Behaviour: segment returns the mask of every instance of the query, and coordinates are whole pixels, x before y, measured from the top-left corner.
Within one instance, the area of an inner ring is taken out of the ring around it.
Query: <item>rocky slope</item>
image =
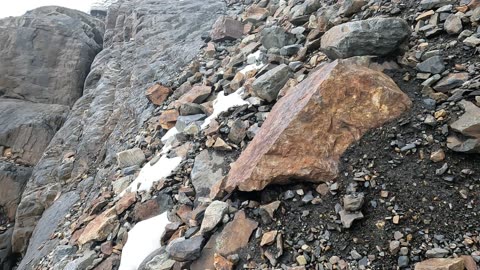
[[[143,95],[144,89],[155,81],[172,82],[174,74],[182,67],[191,61],[203,43],[200,36],[209,29],[217,15],[225,7],[222,1],[212,1],[200,3],[196,1],[185,1],[180,4],[175,1],[124,1],[110,6],[105,25],[104,48],[95,58],[84,84],[83,95],[73,106],[63,126],[55,135],[34,169],[18,207],[12,240],[13,252],[25,255],[18,269],[29,269],[54,248],[59,243],[55,239],[48,241],[62,219],[75,203],[82,201],[90,203],[97,196],[110,173],[109,169],[101,170],[99,168],[111,166],[117,152],[129,147],[127,138],[134,138],[145,120],[150,116],[154,108]]]
[[[76,102],[64,126],[57,133],[34,170],[18,209],[13,238],[15,252],[23,254],[18,269],[418,269],[478,270],[479,254],[480,114],[478,48],[479,1],[449,0],[372,1],[356,0],[332,1],[313,0],[297,1],[272,0],[244,1],[122,1],[108,8],[103,51],[96,57],[85,83],[84,95]]]

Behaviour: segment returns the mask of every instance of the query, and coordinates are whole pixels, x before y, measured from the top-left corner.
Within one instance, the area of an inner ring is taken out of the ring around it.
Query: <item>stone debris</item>
[[[23,121],[4,121],[0,112],[0,123],[12,132],[0,138],[0,184],[9,190],[0,190],[0,269],[16,267],[9,257],[14,251],[20,260],[17,269],[203,269],[460,269],[475,270],[480,259],[477,214],[480,145],[479,38],[480,0],[367,1],[363,0],[323,1],[212,0],[172,2],[139,0],[134,4],[121,0],[111,5],[100,20],[105,20],[104,47],[82,82],[84,98],[58,107],[58,118],[36,100],[40,93],[12,92],[12,83],[0,80],[8,88],[0,90],[0,106],[11,115],[24,110]],[[89,38],[100,35],[96,19],[81,17],[82,28]],[[38,148],[33,148],[31,134],[38,134]],[[34,21],[39,11],[32,11],[27,21]],[[11,19],[0,20],[1,26],[12,25]],[[53,132],[45,134],[44,119]],[[53,99],[71,99],[69,93]],[[25,106],[28,97],[36,103]],[[62,10],[72,16],[86,16]],[[55,15],[58,9],[47,8]]]

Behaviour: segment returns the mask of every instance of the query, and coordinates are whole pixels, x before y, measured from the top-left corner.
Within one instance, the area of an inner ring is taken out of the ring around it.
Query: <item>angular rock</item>
[[[245,137],[247,133],[246,126],[242,120],[238,119],[233,122],[232,126],[228,135],[228,138],[233,142],[237,144],[241,143]]]
[[[172,92],[173,91],[169,88],[159,84],[155,84],[155,85],[149,88],[146,92],[146,97],[154,104],[158,106],[162,104],[168,97]]]
[[[177,261],[183,262],[188,261],[192,261],[198,258],[202,249],[202,245],[204,240],[203,236],[199,235],[201,236],[197,236],[187,239],[183,238],[179,238],[172,241],[167,247],[167,251],[171,258]]]
[[[127,150],[117,153],[117,161],[118,165],[120,168],[124,168],[136,165],[141,165],[145,160],[145,156],[143,152],[140,148],[133,148],[128,150]]]
[[[270,231],[263,234],[261,241],[260,246],[270,245],[275,241],[278,231],[276,230],[272,230],[274,231]]]
[[[469,79],[469,74],[465,72],[461,72],[463,73],[452,73],[443,78],[433,87],[436,91],[443,92],[448,92],[448,91],[460,86]]]
[[[207,116],[204,114],[195,114],[197,115],[179,116],[177,119],[176,125],[175,126],[178,131],[179,132],[183,132],[188,125],[195,122],[200,121],[206,118]]]
[[[169,258],[169,256],[164,247],[161,248],[155,251],[145,259],[139,267],[138,270],[171,270],[176,261]]]
[[[122,198],[121,196],[120,200],[116,203],[115,207],[117,214],[121,214],[133,204],[136,202],[136,194],[137,193],[133,192],[125,194]]]
[[[356,211],[360,210],[364,202],[364,194],[362,193],[356,193],[354,194],[349,194],[344,196],[343,201],[344,209],[347,211]]]
[[[342,5],[340,11],[338,12],[343,14],[343,15],[348,17],[360,11],[363,6],[367,4],[367,1],[365,0],[345,0]]]
[[[476,106],[472,103],[463,99],[459,104],[463,106],[466,112],[456,121],[449,125],[453,130],[462,134],[467,139],[461,140],[456,137],[452,136],[448,137],[447,142],[447,147],[457,152],[468,152],[466,153],[475,152],[480,153],[480,108]]]
[[[175,102],[176,106],[177,107],[178,107],[183,104],[188,103],[195,103],[199,104],[206,100],[206,99],[210,94],[212,90],[210,86],[195,86],[183,95]]]
[[[243,18],[245,22],[249,22],[254,24],[258,24],[259,22],[263,21],[268,17],[269,13],[267,9],[265,8],[260,7],[256,5],[251,5],[246,11],[244,14]]]
[[[472,35],[473,36],[470,36],[463,40],[463,43],[468,46],[472,47],[476,47],[476,46],[480,45],[480,38],[477,37]]]
[[[278,26],[271,26],[273,27],[264,28],[261,33],[261,37],[260,41],[263,46],[267,49],[275,48],[279,48],[279,49],[287,45],[290,45],[295,43],[296,39],[295,35],[292,34],[285,31],[282,27]]]
[[[160,126],[164,129],[170,129],[174,127],[179,116],[179,114],[177,110],[175,109],[171,109],[173,110],[167,110],[163,112],[162,113],[159,118],[159,122]]]
[[[462,258],[447,259],[441,258],[437,258],[435,259],[431,259],[420,262],[416,264],[415,265],[415,270],[464,270],[464,263]]]
[[[443,62],[443,57],[442,57],[438,55],[431,57],[420,63],[416,66],[417,69],[422,72],[437,74],[441,73],[445,70],[445,66]]]
[[[205,110],[203,106],[199,104],[193,103],[184,103],[186,104],[182,104],[179,108],[179,115],[182,116],[192,115],[199,114],[204,114],[204,110]]]
[[[93,263],[96,257],[97,257],[95,251],[91,250],[86,251],[83,256],[70,262],[65,266],[64,270],[85,270],[89,267],[96,266]]]
[[[441,7],[445,5],[452,4],[456,1],[453,0],[422,0],[420,3],[420,8],[424,10],[429,9],[437,8]]]
[[[244,28],[243,24],[239,21],[225,16],[222,16],[217,19],[211,30],[210,35],[213,41],[234,40],[242,37]]]
[[[222,220],[225,214],[227,213],[229,205],[227,203],[220,201],[214,201],[206,208],[200,230],[201,233],[205,233],[210,231],[214,229]]]
[[[213,235],[204,247],[202,251],[199,259],[192,263],[190,269],[195,270],[214,269],[214,254],[217,253],[223,256],[226,256],[237,253],[240,249],[246,247],[249,241],[250,237],[254,230],[258,227],[258,223],[247,218],[244,211],[238,211],[235,215],[234,219],[224,227],[222,231]]]
[[[277,97],[279,92],[288,80],[289,78],[289,68],[286,64],[282,64],[270,70],[255,80],[252,85],[253,91],[255,95],[270,102],[274,101]]]
[[[461,18],[455,14],[450,14],[447,18],[444,23],[444,28],[448,34],[459,34],[463,29]]]
[[[218,152],[206,150],[203,150],[200,154],[196,156],[193,168],[191,172],[191,180],[196,192],[196,197],[202,197],[207,196],[210,192],[211,187],[224,177],[224,171],[222,167],[224,163],[224,157]]]
[[[365,132],[396,118],[411,106],[411,101],[387,75],[359,65],[354,65],[347,61],[334,61],[315,72],[276,103],[260,130],[240,156],[231,166],[225,189],[229,192],[237,188],[243,191],[261,190],[269,184],[285,184],[299,179],[314,182],[323,182],[335,179],[338,173],[338,164],[340,157],[350,144],[360,139]]]
[[[345,228],[350,228],[355,220],[359,220],[364,218],[363,214],[360,212],[348,212],[344,210],[341,210],[339,213],[342,224],[344,227]]]
[[[114,206],[101,214],[91,221],[85,228],[81,236],[79,237],[78,242],[80,245],[84,245],[86,243],[90,241],[104,241],[111,232],[115,226],[117,222],[117,214]]]
[[[448,250],[440,248],[432,248],[434,249],[427,250],[427,252],[425,254],[426,257],[429,258],[442,258],[447,256],[449,252]]]
[[[330,59],[347,58],[354,56],[372,55],[385,56],[400,50],[402,45],[407,42],[410,35],[410,29],[409,25],[405,20],[398,18],[374,18],[366,20],[345,23],[334,27],[327,31],[321,38],[321,49]]]
[[[465,109],[465,113],[456,121],[449,126],[454,130],[466,136],[475,138],[480,139],[480,108],[468,101],[462,100],[459,104]]]
[[[234,268],[234,264],[230,261],[224,257],[217,253],[215,253],[214,256],[214,266],[216,270],[233,270]]]

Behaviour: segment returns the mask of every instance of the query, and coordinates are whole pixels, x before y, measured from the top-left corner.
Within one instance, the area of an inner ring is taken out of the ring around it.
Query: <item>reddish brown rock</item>
[[[103,261],[92,270],[108,270],[117,269],[120,263],[120,257],[117,255],[112,255]]]
[[[391,78],[380,72],[345,61],[335,61],[325,65],[293,89],[276,103],[260,130],[236,162],[232,164],[225,189],[230,192],[237,188],[243,191],[261,190],[269,184],[285,184],[299,179],[317,183],[333,180],[337,177],[339,159],[348,147],[370,129],[378,127],[399,116],[411,106],[411,101],[398,87]]]
[[[269,13],[267,9],[265,8],[260,7],[256,5],[251,5],[246,11],[243,16],[243,18],[245,22],[249,22],[255,24],[265,20],[268,17]]]
[[[162,105],[162,104],[168,97],[172,92],[170,88],[163,86],[159,84],[155,84],[155,85],[151,87],[147,90],[145,94],[146,96],[150,101],[151,102],[156,105]]]
[[[168,110],[163,112],[160,116],[159,118],[159,122],[160,126],[164,129],[169,129],[174,127],[179,116],[179,114],[177,110],[175,109],[171,109],[173,110]]]
[[[153,199],[142,203],[137,203],[134,208],[133,212],[133,216],[136,221],[138,222],[150,218],[159,214],[160,214],[161,210],[159,205],[157,201]]]
[[[122,213],[127,209],[134,203],[136,202],[136,193],[134,192],[133,192],[125,194],[116,204],[115,207],[117,214],[121,214]]]
[[[85,228],[78,240],[78,244],[82,245],[90,241],[102,241],[106,239],[108,235],[114,228],[117,222],[117,215],[114,206],[101,214],[91,221]]]
[[[215,270],[232,270],[234,266],[234,264],[224,257],[217,253],[215,253],[214,256],[214,264]]]
[[[464,266],[466,270],[478,270],[477,265],[475,261],[472,256],[464,256],[466,255],[460,257],[464,260]]]
[[[433,258],[435,259],[430,259],[416,264],[415,266],[415,270],[464,270],[464,260],[461,258],[452,258],[454,259],[446,258]]]
[[[175,102],[174,101],[175,108],[177,108],[183,104],[188,103],[195,103],[199,104],[206,100],[209,95],[210,95],[211,91],[211,87],[209,86],[193,86],[189,91],[184,94]]]
[[[220,16],[214,24],[210,33],[210,37],[211,37],[213,41],[234,40],[242,37],[244,28],[243,24],[235,19],[224,16]]]
[[[100,247],[101,252],[106,255],[108,255],[108,256],[112,254],[113,250],[113,246],[111,241],[107,241],[107,242],[102,243]]]
[[[221,232],[213,235],[207,243],[202,251],[200,258],[193,262],[190,268],[192,270],[214,269],[215,253],[217,253],[222,256],[227,256],[236,253],[241,249],[247,246],[251,235],[258,225],[258,223],[252,220],[248,219],[243,211],[240,211],[236,213],[234,220],[226,225]]]

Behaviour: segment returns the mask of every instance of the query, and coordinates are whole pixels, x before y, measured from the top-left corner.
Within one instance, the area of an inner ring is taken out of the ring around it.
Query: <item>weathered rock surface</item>
[[[195,158],[194,166],[191,172],[191,177],[192,183],[196,190],[197,196],[205,196],[209,194],[212,187],[219,181],[224,177],[224,172],[223,165],[225,161],[223,156],[220,152],[204,150]]]
[[[119,138],[134,138],[145,120],[152,115],[154,107],[145,96],[145,91],[154,81],[166,85],[173,80],[179,69],[185,66],[196,56],[203,43],[201,35],[210,30],[212,25],[225,6],[224,2],[219,0],[196,1],[190,0],[179,2],[175,0],[162,1],[158,0],[150,1],[140,0],[136,1],[120,1],[109,6],[104,39],[104,49],[96,58],[86,79],[82,97],[74,105],[64,125],[56,134],[35,168],[18,207],[13,240],[14,252],[25,254],[30,236],[44,211],[51,206],[57,193],[70,188],[79,194],[84,194],[87,202],[98,196],[102,183],[106,178],[106,170],[97,170],[100,164],[107,165],[114,165],[116,161],[116,154],[126,149],[126,142]],[[61,182],[56,170],[62,165],[64,154],[74,151],[75,155],[69,170],[70,178]],[[19,269],[27,269],[26,264],[39,259],[38,246],[29,248],[30,258],[21,263]],[[56,227],[59,221],[55,220],[44,226],[50,229]],[[62,209],[58,214],[65,216],[66,211]],[[52,241],[46,240],[48,247]],[[33,238],[38,237],[34,232]]]
[[[399,50],[402,45],[407,41],[410,35],[410,29],[408,24],[405,20],[398,18],[374,18],[372,19],[350,22],[333,27],[324,34],[321,39],[321,48],[329,58],[333,59],[344,58],[355,56],[371,55],[384,56],[391,54]]]
[[[0,20],[0,64],[0,96],[15,98],[28,101],[51,104],[58,104],[70,106],[82,95],[84,81],[90,69],[91,64],[96,54],[102,49],[103,31],[104,26],[102,22],[82,12],[60,7],[51,6],[35,9],[19,17],[12,17]]]
[[[46,148],[57,131],[63,124],[70,109],[66,106],[54,104],[43,104],[11,99],[0,99],[0,145],[11,148],[13,155],[18,157],[22,162],[31,166],[35,165],[41,157],[45,148]]]
[[[252,86],[255,95],[270,102],[274,101],[277,97],[279,92],[288,80],[289,78],[289,68],[286,64],[282,64],[270,70],[255,80]]]
[[[258,133],[236,162],[232,164],[225,189],[229,192],[237,188],[243,191],[261,190],[269,184],[283,184],[299,179],[317,182],[332,180],[337,176],[339,158],[350,144],[360,139],[365,132],[397,117],[411,106],[411,101],[390,78],[382,73],[357,65],[353,65],[346,61],[337,61],[325,65],[292,90],[275,105]]]
[[[16,210],[21,198],[21,194],[25,185],[31,174],[32,169],[28,167],[19,166],[8,162],[0,161],[0,209],[2,209],[7,218],[10,222],[14,222]],[[0,221],[2,218],[0,213],[0,215]]]
[[[8,219],[13,223],[20,197],[33,168],[21,167],[23,166],[34,166],[40,160],[45,149],[65,121],[72,105],[83,94],[83,85],[95,55],[102,49],[104,26],[102,22],[82,12],[60,7],[49,6],[35,9],[19,17],[11,17],[0,20],[0,146],[9,148],[12,156],[10,160],[20,165],[5,165],[2,161],[0,173],[0,198],[0,206],[6,210]],[[37,214],[43,212],[45,206],[28,204],[21,207]],[[30,236],[18,231],[13,233],[13,238],[25,240]],[[63,179],[61,170],[50,172]],[[3,259],[0,255],[0,268],[3,268]],[[15,240],[12,249],[16,251]],[[50,200],[54,198],[45,194]]]

